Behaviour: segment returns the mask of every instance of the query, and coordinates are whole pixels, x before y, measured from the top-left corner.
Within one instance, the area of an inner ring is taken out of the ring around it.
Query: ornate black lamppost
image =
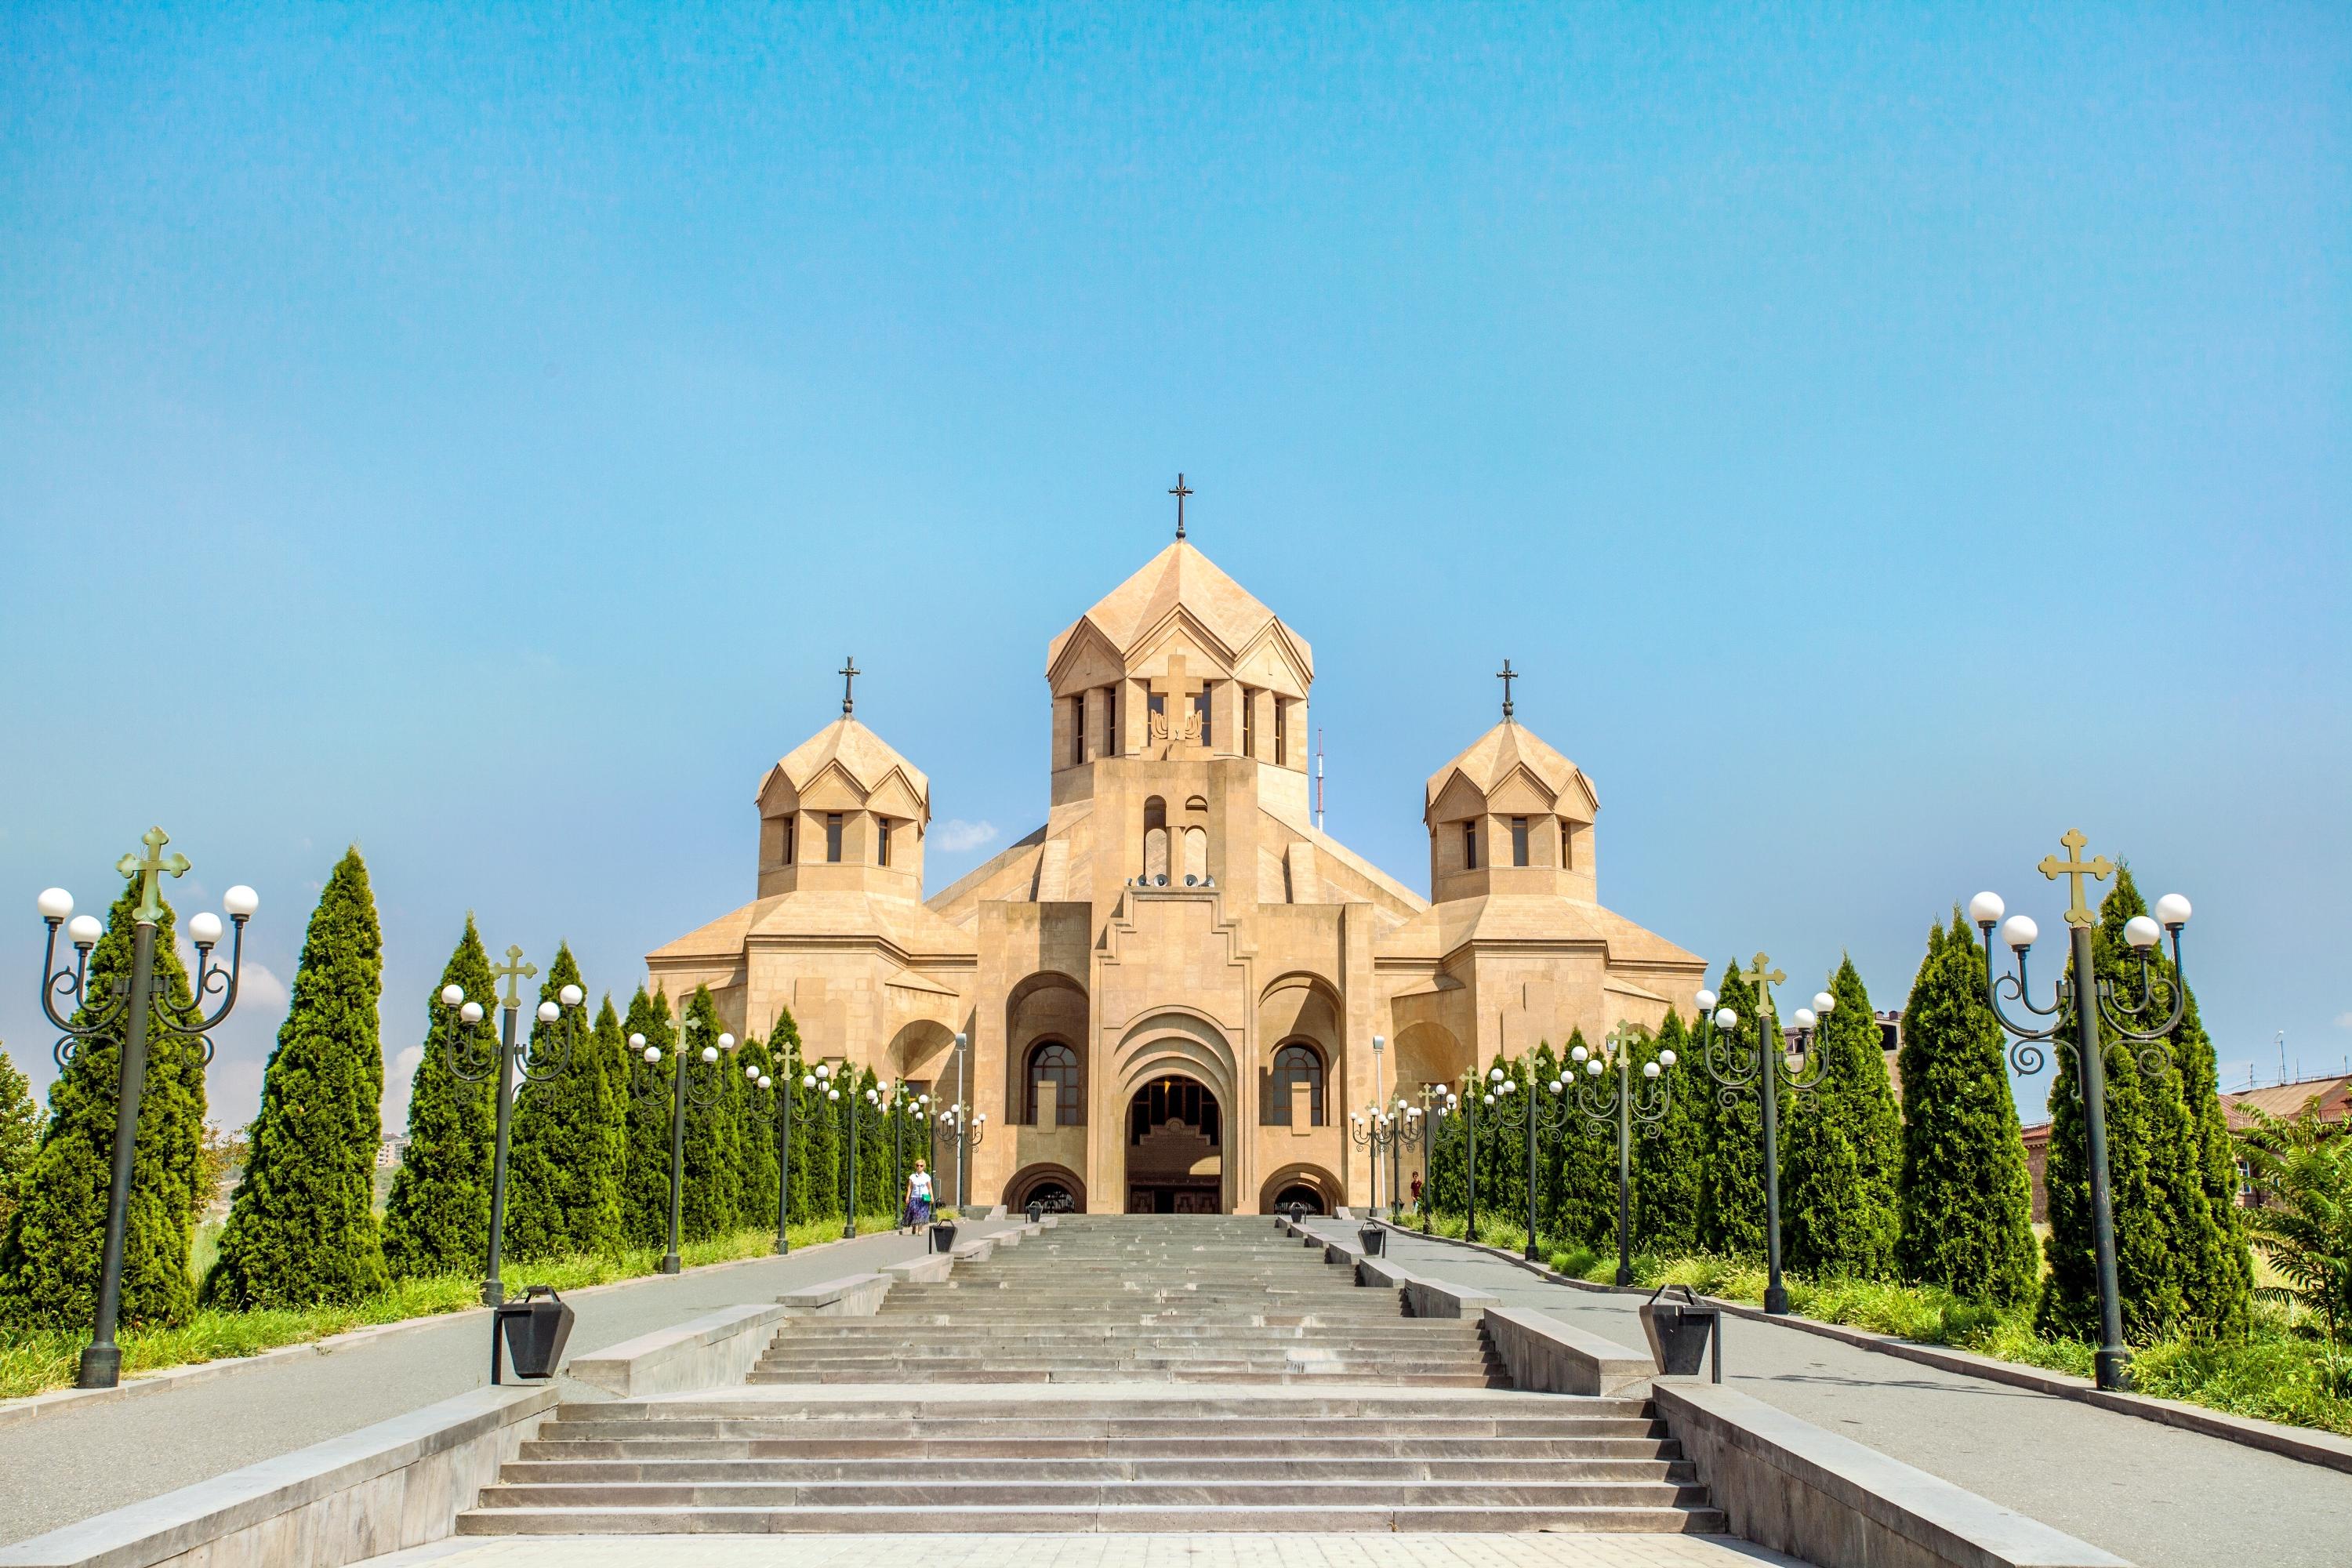
[[[1402,1155],[1403,1149],[1422,1147],[1426,1135],[1426,1112],[1400,1096],[1391,1109],[1376,1104],[1364,1111],[1351,1114],[1351,1142],[1370,1152],[1371,1170],[1376,1180],[1381,1150],[1387,1150],[1391,1166],[1391,1224],[1401,1222]],[[1378,1208],[1376,1194],[1371,1207]]]
[[[500,1273],[510,1118],[518,1068],[525,1082],[543,1083],[565,1069],[572,1054],[572,1030],[560,1033],[555,1060],[535,1064],[529,1060],[527,1045],[519,1049],[516,1036],[520,979],[536,976],[536,966],[523,962],[520,945],[509,945],[505,964],[491,967],[493,996],[502,1010],[499,1044],[493,1052],[473,1028],[484,1016],[483,1004],[466,997],[462,988],[453,984],[443,988],[438,1000],[467,1026],[445,1035],[443,1043],[450,1068],[463,1081],[480,1082],[496,1074],[494,1162],[487,1274],[482,1286],[482,1300],[494,1307],[505,1301]],[[561,992],[563,1006],[577,1010],[584,997],[580,986],[568,984]],[[553,1002],[541,1003],[537,1016],[552,1025],[562,1013]],[[496,996],[500,983],[507,988],[503,999]]]
[[[2158,899],[2154,916],[2137,915],[2126,924],[2125,938],[2138,956],[2135,994],[2096,975],[2094,937],[2098,919],[2084,900],[2084,877],[2105,880],[2116,868],[2104,856],[2085,862],[2079,853],[2087,841],[2080,831],[2071,829],[2060,837],[2067,857],[2047,856],[2036,867],[2048,879],[2069,879],[2070,968],[2047,1007],[2033,1004],[2028,993],[2027,957],[2039,931],[2031,918],[2018,914],[2003,921],[2004,903],[1994,892],[1981,892],[1970,900],[1969,915],[1979,929],[1985,950],[1989,1005],[2006,1031],[2016,1037],[2010,1049],[2011,1064],[2021,1076],[2036,1075],[2047,1063],[2039,1044],[2072,1030],[2084,1111],[2102,1340],[2095,1357],[2096,1385],[2103,1390],[2130,1389],[2129,1352],[2124,1343],[2105,1121],[2105,1061],[2100,1032],[2102,1020],[2119,1044],[2152,1045],[2167,1039],[2184,1016],[2187,996],[2180,947],[2181,933],[2192,912],[2189,900],[2176,893]],[[2017,973],[1996,977],[1991,936],[1997,923],[2017,960]],[[2003,992],[2034,1015],[2053,1021],[2039,1029],[2013,1022],[2002,1008]],[[2152,973],[2149,959],[2168,931],[2172,943],[2172,974]],[[2169,1059],[2168,1049],[2143,1055],[2147,1070],[2159,1073]]]
[[[118,1086],[118,1111],[92,1342],[80,1353],[78,1387],[111,1388],[119,1383],[121,1352],[117,1341],[128,1204],[133,1170],[138,1114],[144,1084],[157,931],[164,911],[158,887],[161,876],[182,877],[192,866],[184,855],[161,853],[169,836],[153,826],[142,838],[143,852],[126,855],[116,864],[118,873],[139,884],[141,900],[134,909],[131,973],[108,997],[94,1002],[83,992],[89,958],[104,931],[100,921],[89,915],[72,919],[68,937],[77,952],[70,973],[55,967],[58,929],[71,916],[75,901],[64,889],[46,889],[36,902],[47,927],[41,988],[43,1009],[50,1023],[63,1032],[52,1049],[58,1069],[65,1070],[83,1042],[123,1032]],[[200,1042],[205,1064],[214,1051],[207,1033],[226,1018],[236,1001],[244,927],[258,905],[253,889],[241,884],[229,889],[222,901],[234,927],[231,964],[225,972],[210,959],[223,931],[219,918],[205,910],[190,918],[186,930],[199,954],[185,1020],[167,1016],[157,1021],[173,1035]],[[205,998],[220,991],[220,1005],[209,1016],[202,1013]]]
[[[1822,1081],[1823,1061],[1792,1062],[1783,1041],[1766,1041],[1771,1014],[1769,987],[1786,979],[1784,973],[1770,968],[1769,957],[1759,952],[1752,969],[1738,975],[1756,994],[1758,1039],[1753,1051],[1740,1049],[1734,1033],[1739,1021],[1733,1008],[1717,1008],[1715,993],[1704,989],[1695,994],[1699,1012],[1702,1060],[1719,1086],[1719,1102],[1728,1108],[1751,1088],[1759,1089],[1762,1119],[1761,1160],[1766,1189],[1766,1227],[1769,1279],[1763,1303],[1767,1314],[1785,1315],[1789,1310],[1788,1294],[1782,1282],[1777,1131],[1779,1091],[1809,1092]],[[1801,1033],[1796,1055],[1801,1059],[1817,1012],[1832,1009],[1835,999],[1823,991],[1813,998],[1813,1010],[1800,1009],[1792,1018]]]
[[[969,1163],[969,1151],[978,1148],[985,1138],[987,1118],[984,1112],[975,1112],[967,1102],[956,1101],[938,1112],[936,1119],[944,1137],[949,1140],[954,1151],[959,1173],[958,1189],[960,1204],[962,1198]]]
[[[1424,1085],[1424,1104],[1427,1110],[1430,1131],[1426,1136],[1432,1159],[1449,1125],[1461,1117],[1459,1094],[1445,1084]],[[1433,1183],[1425,1180],[1422,1205],[1424,1236],[1432,1234],[1434,1202]],[[1470,1181],[1475,1190],[1475,1175],[1473,1172]]]
[[[1615,1127],[1617,1150],[1617,1234],[1619,1258],[1614,1282],[1622,1288],[1634,1283],[1630,1262],[1630,1154],[1633,1127],[1639,1123],[1644,1137],[1657,1137],[1669,1107],[1671,1089],[1662,1069],[1673,1068],[1676,1058],[1672,1049],[1661,1051],[1655,1060],[1643,1064],[1638,1092],[1631,1069],[1631,1047],[1634,1042],[1650,1037],[1649,1030],[1622,1021],[1609,1034],[1601,1054],[1593,1055],[1581,1046],[1572,1047],[1569,1070],[1549,1086],[1554,1095],[1566,1097],[1595,1128]],[[1600,1082],[1613,1066],[1615,1081],[1604,1093]]]
[[[659,1273],[678,1274],[683,1267],[680,1251],[683,1179],[683,1137],[688,1104],[707,1111],[716,1104],[720,1082],[717,1066],[722,1049],[731,1049],[735,1043],[731,1034],[721,1032],[715,1045],[703,1047],[697,1060],[688,1058],[683,1047],[688,1022],[681,1008],[678,1019],[679,1050],[667,1086],[656,1076],[634,1093],[638,1105],[651,1105],[667,1094],[671,1101],[671,1152],[668,1216],[665,1254],[657,1266]],[[658,1067],[663,1056],[660,1047],[649,1044],[642,1034],[631,1034],[627,1044],[650,1066]]]
[[[754,1064],[746,1066],[745,1074],[756,1090],[772,1095],[774,1104],[779,1185],[776,1254],[786,1255],[790,1251],[788,1236],[790,1132],[793,1093],[789,1079],[782,1091],[775,1089],[773,1078]],[[786,1064],[781,1056],[777,1064],[781,1068]]]

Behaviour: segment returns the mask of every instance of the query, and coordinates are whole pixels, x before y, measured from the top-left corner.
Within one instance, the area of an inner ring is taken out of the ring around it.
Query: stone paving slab
[[[488,1381],[488,1315],[469,1310],[389,1335],[372,1336],[328,1352],[287,1357],[133,1400],[99,1404],[0,1429],[0,1542],[14,1542],[342,1435],[482,1385]],[[767,1258],[645,1279],[579,1294],[569,1352],[576,1357],[724,1307],[772,1300],[780,1292],[923,1254],[928,1238],[889,1231]],[[506,1278],[517,1285],[530,1278],[528,1266],[509,1265]]]
[[[1737,1319],[1726,1321],[1724,1366],[1727,1385],[2148,1568],[2202,1568],[2246,1563],[2270,1568],[2340,1568],[2352,1560],[2342,1521],[2352,1518],[2352,1476],[2058,1396],[1931,1367],[1776,1324]],[[1533,1307],[1624,1343],[1643,1345],[1636,1295],[1584,1291],[1545,1280],[1507,1260],[1441,1241],[1391,1233],[1391,1254],[1402,1268],[1494,1295],[1506,1304]],[[1335,1237],[1342,1227],[1309,1222]]]
[[[363,1568],[868,1568],[875,1563],[921,1563],[925,1568],[1805,1568],[1796,1560],[1727,1537],[1681,1535],[1310,1534],[1203,1533],[1200,1534],[797,1535],[782,1539],[740,1539],[708,1535],[455,1540],[371,1560]]]

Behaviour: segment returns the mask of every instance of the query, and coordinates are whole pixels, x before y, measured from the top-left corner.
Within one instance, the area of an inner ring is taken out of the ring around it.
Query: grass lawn
[[[355,1305],[241,1311],[203,1309],[179,1327],[128,1330],[120,1335],[125,1377],[175,1366],[240,1356],[325,1338],[362,1327],[466,1310],[479,1305],[479,1278],[453,1276],[399,1282],[383,1295]],[[0,1329],[0,1398],[15,1398],[72,1385],[88,1331]],[[503,1270],[510,1295],[528,1284],[548,1284],[562,1291],[653,1274],[662,1252],[656,1247],[608,1255],[508,1263]],[[681,1247],[682,1260],[688,1268],[765,1256],[774,1247],[772,1227],[751,1229]],[[790,1238],[794,1249],[840,1238],[841,1221],[834,1219],[792,1228]],[[219,1224],[199,1227],[191,1265],[199,1279],[216,1255]],[[887,1216],[861,1221],[864,1234],[888,1227]]]
[[[2324,1344],[2299,1317],[2273,1305],[2256,1303],[2252,1331],[2238,1342],[2165,1341],[2136,1349],[2133,1368],[2137,1391],[2235,1414],[2352,1436],[2352,1378],[2340,1369],[2331,1377]],[[2083,1342],[2048,1339],[2033,1331],[2032,1308],[2000,1309],[1967,1302],[1937,1289],[1841,1279],[1812,1279],[1785,1273],[1793,1314],[1819,1321],[2033,1365],[2087,1378],[2093,1374],[2093,1346]],[[1646,1289],[1672,1283],[1727,1300],[1761,1304],[1767,1273],[1759,1263],[1708,1257],[1664,1258],[1638,1254],[1632,1259],[1637,1284]],[[1547,1262],[1560,1273],[1598,1283],[1614,1281],[1615,1251],[1546,1248]],[[1527,1234],[1521,1226],[1480,1216],[1480,1241],[1523,1254]],[[1465,1229],[1462,1216],[1437,1215],[1435,1233],[1461,1239]]]

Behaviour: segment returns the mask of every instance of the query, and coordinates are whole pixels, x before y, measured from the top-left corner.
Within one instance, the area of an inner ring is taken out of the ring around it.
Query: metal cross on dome
[[[2082,879],[2086,875],[2103,881],[2114,872],[2114,864],[2104,856],[2084,862],[2079,853],[2088,841],[2081,830],[2070,828],[2060,839],[2069,857],[2063,861],[2054,855],[2045,857],[2037,867],[2052,881],[2063,877],[2070,878],[2070,906],[2064,917],[2067,923],[2080,928],[2095,925],[2096,918],[2086,904]]]
[[[1496,677],[1504,682],[1504,694],[1501,716],[1507,721],[1512,718],[1514,710],[1511,690],[1513,681],[1522,676],[1512,669],[1510,660],[1507,658],[1503,662],[1503,668]]]
[[[1184,517],[1184,500],[1195,491],[1186,486],[1183,475],[1180,472],[1175,485],[1168,492],[1177,499],[1176,539],[1181,541],[1186,538]]]
[[[845,667],[835,672],[845,678],[845,693],[841,711],[846,716],[854,711],[854,679],[860,672],[855,665],[854,657],[845,656]]]

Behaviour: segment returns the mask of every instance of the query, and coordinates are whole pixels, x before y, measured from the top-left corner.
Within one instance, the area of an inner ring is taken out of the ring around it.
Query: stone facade
[[[1581,769],[1508,717],[1430,777],[1423,795],[1433,902],[1314,827],[1308,793],[1310,647],[1303,638],[1181,537],[1051,642],[1045,671],[1052,709],[1048,820],[1036,831],[926,901],[921,869],[929,781],[849,712],[784,757],[760,784],[756,900],[650,953],[651,980],[675,998],[708,984],[736,1032],[763,1031],[789,1006],[808,1049],[964,1100],[988,1121],[971,1161],[970,1203],[1015,1202],[1059,1189],[1083,1208],[1263,1211],[1287,1192],[1328,1205],[1372,1197],[1369,1161],[1349,1140],[1349,1111],[1581,1028],[1595,1039],[1620,1019],[1652,1024],[1704,980],[1703,962],[1597,902],[1596,789]]]

